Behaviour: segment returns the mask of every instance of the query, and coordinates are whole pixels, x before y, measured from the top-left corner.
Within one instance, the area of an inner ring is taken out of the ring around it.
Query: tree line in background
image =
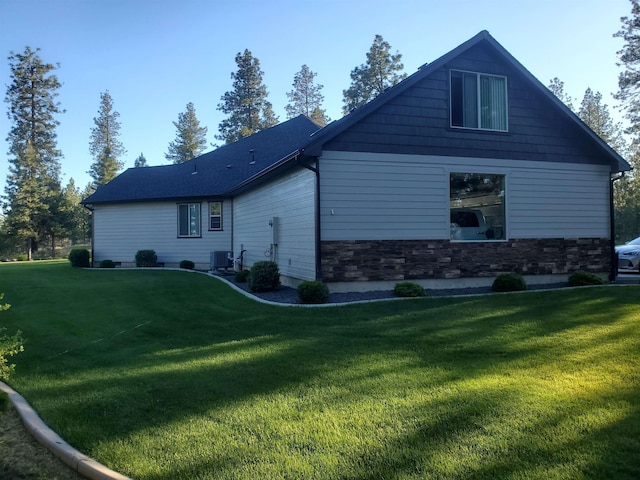
[[[93,181],[80,191],[72,179],[62,188],[60,176],[61,152],[57,149],[56,116],[64,112],[56,98],[61,85],[54,72],[60,66],[42,62],[37,50],[26,47],[23,53],[11,53],[8,59],[12,78],[5,97],[12,126],[8,136],[10,165],[0,217],[0,257],[19,255],[31,261],[37,248],[47,245],[48,257],[55,257],[56,243],[62,240],[75,244],[90,241],[91,213],[80,204],[81,200],[114,178],[125,165],[121,158],[127,153],[119,138],[121,125],[110,92],[100,93],[99,109],[90,135],[89,152],[93,159],[88,171]],[[632,16],[621,18],[622,28],[614,35],[626,41],[617,64],[625,69],[619,76],[619,92],[614,95],[630,124],[626,130],[612,119],[608,105],[603,103],[601,93],[587,89],[577,110],[572,98],[565,94],[563,82],[554,77],[548,88],[636,169],[640,167],[640,20],[640,0],[631,0]],[[270,104],[259,61],[246,49],[236,55],[237,70],[231,73],[232,89],[222,95],[217,108],[228,116],[219,124],[216,139],[230,143],[277,124],[279,120]],[[399,52],[392,53],[390,44],[377,34],[364,62],[350,72],[351,85],[343,91],[343,113],[347,114],[367,103],[406,77]],[[291,91],[286,93],[289,102],[285,107],[287,118],[305,115],[324,127],[330,120],[323,108],[322,85],[315,82],[317,74],[304,64],[294,77]],[[627,240],[640,234],[640,177],[632,171],[615,181],[616,242]],[[189,102],[174,124],[177,132],[175,140],[170,142],[164,158],[175,163],[182,163],[198,156],[206,149],[207,127],[200,126],[193,103]],[[147,161],[142,152],[135,160],[134,167],[147,167]]]

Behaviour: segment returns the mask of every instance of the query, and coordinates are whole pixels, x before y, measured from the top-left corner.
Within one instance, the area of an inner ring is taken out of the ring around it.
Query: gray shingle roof
[[[126,202],[202,198],[223,197],[250,178],[257,177],[277,164],[295,156],[300,148],[309,142],[310,135],[321,128],[307,117],[301,115],[231,144],[225,145],[182,164],[150,167],[130,168],[105,185],[84,200],[83,204],[119,203]]]

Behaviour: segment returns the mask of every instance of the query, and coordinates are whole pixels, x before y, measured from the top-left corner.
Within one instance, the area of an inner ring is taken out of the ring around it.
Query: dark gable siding
[[[466,51],[422,81],[388,102],[325,145],[324,150],[453,156],[578,163],[609,163],[609,159],[603,156],[599,147],[590,139],[561,111],[531,85],[529,81],[486,44],[479,44]],[[506,76],[508,85],[509,131],[505,133],[497,132],[461,130],[449,126],[449,69],[454,69]]]

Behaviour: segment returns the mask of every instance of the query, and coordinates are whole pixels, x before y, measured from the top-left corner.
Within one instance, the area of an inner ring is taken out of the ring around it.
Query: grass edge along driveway
[[[362,479],[475,478],[640,478],[640,405],[638,363],[640,351],[638,287],[595,288],[454,299],[439,298],[316,309],[267,306],[249,300],[212,277],[169,271],[96,271],[71,269],[65,261],[0,265],[0,288],[12,308],[0,316],[9,331],[20,328],[28,339],[25,352],[16,358],[17,371],[10,383],[30,401],[45,421],[72,445],[115,470],[138,479],[273,478]]]

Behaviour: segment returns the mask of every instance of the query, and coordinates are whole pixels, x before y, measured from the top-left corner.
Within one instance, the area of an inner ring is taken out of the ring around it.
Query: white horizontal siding
[[[234,251],[240,252],[241,247],[246,250],[244,256],[245,266],[249,267],[257,261],[272,259],[277,262],[281,273],[286,276],[298,279],[309,280],[315,279],[315,174],[308,170],[301,168],[272,182],[253,190],[234,199]],[[271,253],[272,229],[268,222],[274,217],[278,217],[278,244]]]
[[[158,261],[168,264],[178,263],[182,260],[190,260],[195,262],[198,268],[205,268],[210,264],[210,251],[231,250],[231,200],[223,202],[223,231],[209,231],[208,201],[196,202],[201,204],[201,238],[178,238],[177,225],[178,206],[176,202],[151,202],[110,205],[96,205],[93,212],[94,230],[94,260],[98,262],[107,259],[127,264],[135,262],[135,255],[138,250],[147,249],[154,249],[158,256]]]
[[[449,239],[449,173],[454,172],[468,172],[504,174],[506,178],[507,233],[509,238],[607,238],[609,234],[609,171],[608,166],[528,161],[430,156],[378,154],[351,152],[323,152],[320,162],[321,182],[321,215],[323,240]]]

